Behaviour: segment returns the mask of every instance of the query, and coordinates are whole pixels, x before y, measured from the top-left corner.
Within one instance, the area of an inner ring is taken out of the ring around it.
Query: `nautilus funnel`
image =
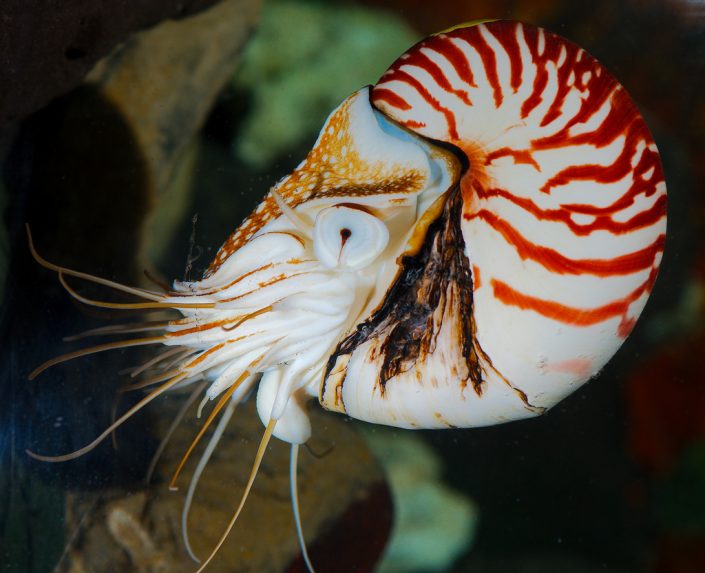
[[[444,208],[426,233],[422,249],[399,258],[399,271],[388,291],[388,297],[341,342],[330,359],[320,397],[324,406],[368,421],[407,427],[481,426],[529,416],[549,408],[598,372],[615,353],[633,327],[651,292],[663,253],[666,228],[666,188],[658,152],[645,123],[626,91],[597,60],[573,43],[540,28],[515,22],[494,21],[441,33],[423,40],[396,60],[371,91],[371,103],[393,121],[429,141],[449,144],[468,166],[456,186],[448,191]]]

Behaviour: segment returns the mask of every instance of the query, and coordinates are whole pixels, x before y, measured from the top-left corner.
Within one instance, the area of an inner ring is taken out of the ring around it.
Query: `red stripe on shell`
[[[650,293],[657,275],[657,269],[652,269],[648,279],[625,297],[596,308],[581,308],[565,305],[555,301],[527,295],[516,290],[506,283],[493,278],[491,282],[495,298],[504,304],[535,312],[547,318],[566,324],[582,327],[586,327],[618,317],[623,317],[618,327],[618,335],[624,339],[630,333],[634,325],[635,319],[628,316],[629,307],[643,295]]]
[[[455,117],[452,111],[440,104],[437,98],[423,85],[419,79],[407,71],[395,67],[386,77],[386,81],[398,81],[410,85],[428,104],[432,108],[443,115],[445,119],[447,127],[447,131],[451,140],[457,140],[458,136]]]
[[[506,242],[515,248],[521,259],[534,261],[554,273],[579,275],[584,274],[599,276],[616,276],[632,274],[652,267],[657,254],[664,252],[665,235],[660,235],[651,244],[640,250],[608,259],[574,259],[566,256],[554,249],[536,244],[528,240],[510,224],[493,213],[484,209],[472,215],[468,214],[464,216],[467,220],[478,218],[484,221],[502,236]]]

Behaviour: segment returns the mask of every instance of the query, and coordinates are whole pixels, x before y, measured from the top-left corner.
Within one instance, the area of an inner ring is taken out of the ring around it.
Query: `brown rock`
[[[4,0],[0,5],[0,109],[0,131],[9,123],[39,109],[57,96],[65,93],[77,86],[94,64],[130,33],[153,25],[166,18],[184,17],[213,5],[218,0],[148,0],[126,4],[109,0],[95,0],[91,2],[68,0],[50,3],[34,0]]]
[[[137,493],[114,491],[97,494],[75,494],[68,501],[67,528],[72,541],[61,571],[132,571],[148,573],[194,571],[196,567],[184,550],[180,527],[181,513],[187,483],[199,455],[198,449],[179,482],[180,490],[172,493],[166,488],[173,470],[202,422],[194,418],[195,406],[174,434],[157,469],[155,486]],[[314,435],[311,448],[322,452],[318,459],[304,450],[299,455],[299,492],[303,527],[307,539],[312,540],[331,527],[346,511],[384,483],[381,471],[352,425],[341,418],[316,409],[312,410]],[[290,504],[288,478],[289,447],[274,439],[268,448],[251,494],[239,520],[207,571],[279,573],[297,556],[298,548]],[[247,480],[263,429],[251,401],[238,409],[200,480],[189,517],[189,537],[198,557],[205,558],[217,542],[238,503]],[[166,405],[158,414],[164,429],[171,422],[169,411],[177,409],[177,399],[172,406]],[[370,513],[372,520],[390,520],[381,507]],[[365,536],[365,531],[348,531],[350,535]]]

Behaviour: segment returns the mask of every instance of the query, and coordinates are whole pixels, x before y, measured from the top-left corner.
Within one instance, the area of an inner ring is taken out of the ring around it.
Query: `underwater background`
[[[38,251],[48,260],[125,283],[146,285],[201,275],[219,246],[275,182],[292,170],[308,152],[327,114],[347,95],[376,79],[400,53],[428,34],[476,19],[510,18],[546,27],[579,44],[604,64],[627,89],[646,118],[661,153],[669,193],[667,245],[658,281],[634,332],[601,374],[540,418],[481,429],[407,432],[350,421],[314,408],[314,439],[301,456],[299,479],[304,527],[317,573],[613,572],[694,573],[705,571],[705,262],[705,2],[695,0],[475,1],[374,0],[355,2],[300,0],[144,1],[134,5],[106,2],[0,3],[0,209],[0,278],[2,282],[0,389],[0,572],[194,571],[181,540],[181,512],[188,474],[177,493],[167,491],[171,473],[199,425],[192,411],[175,432],[146,484],[145,476],[157,447],[189,395],[169,395],[142,411],[90,454],[60,465],[31,460],[24,450],[59,454],[84,446],[140,397],[138,392],[121,392],[126,370],[149,359],[149,353],[131,349],[91,356],[59,366],[30,382],[27,375],[43,361],[86,344],[86,340],[62,340],[126,315],[81,305],[69,297],[53,275],[30,258],[24,224],[29,222]],[[244,514],[208,571],[305,572],[298,550],[288,495],[287,449],[272,443]],[[236,415],[199,484],[189,522],[190,539],[200,555],[215,543],[237,502],[262,431],[251,404]],[[83,296],[114,300],[104,287],[80,284]]]

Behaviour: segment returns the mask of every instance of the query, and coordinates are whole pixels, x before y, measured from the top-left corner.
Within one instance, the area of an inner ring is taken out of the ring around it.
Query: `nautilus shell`
[[[169,389],[205,377],[209,382],[207,400],[240,401],[257,387],[257,411],[271,434],[295,444],[307,441],[311,431],[303,402],[315,396],[323,407],[361,420],[406,428],[476,427],[539,415],[594,376],[616,352],[633,327],[653,287],[663,252],[666,227],[666,188],[658,152],[647,127],[628,94],[600,63],[575,44],[540,28],[510,21],[493,21],[458,28],[429,37],[399,56],[375,86],[356,91],[330,114],[311,152],[292,174],[279,181],[222,247],[201,281],[175,283],[169,294],[133,293],[153,300],[156,306],[178,308],[184,317],[170,322],[160,336],[139,340],[182,348],[179,366],[151,379],[160,385],[143,403]]]

